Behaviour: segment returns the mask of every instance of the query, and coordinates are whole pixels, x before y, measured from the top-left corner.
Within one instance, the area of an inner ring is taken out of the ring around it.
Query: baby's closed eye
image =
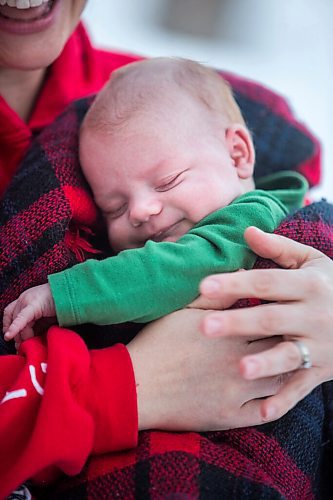
[[[125,213],[127,209],[128,204],[126,203],[122,203],[121,205],[113,206],[115,207],[110,207],[106,210],[103,210],[103,214],[106,218],[110,219],[114,219],[119,217]]]
[[[184,179],[184,175],[186,171],[187,170],[183,171],[168,177],[162,180],[155,188],[156,191],[161,192],[167,191],[180,184]]]

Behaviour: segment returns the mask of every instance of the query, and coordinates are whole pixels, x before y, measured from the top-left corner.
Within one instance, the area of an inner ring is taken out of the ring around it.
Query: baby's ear
[[[238,124],[233,124],[226,129],[225,136],[228,149],[231,157],[241,179],[246,179],[252,176],[253,174],[255,159],[254,145],[250,134],[248,130],[244,125]]]

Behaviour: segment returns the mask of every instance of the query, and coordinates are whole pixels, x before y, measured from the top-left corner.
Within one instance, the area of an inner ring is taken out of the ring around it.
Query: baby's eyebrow
[[[152,167],[151,172],[147,172],[153,174],[157,171],[162,175],[167,175],[170,173],[175,172],[181,169],[183,165],[183,162],[179,160],[180,159],[176,156],[170,156],[166,158],[164,158]]]
[[[164,161],[160,163],[154,173],[155,180],[159,181],[165,179],[170,178],[177,175],[187,168],[183,165],[185,164],[180,162],[174,159],[171,161]]]

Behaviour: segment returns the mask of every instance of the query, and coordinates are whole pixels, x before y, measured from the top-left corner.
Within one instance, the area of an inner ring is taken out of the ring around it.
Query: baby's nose
[[[156,198],[144,200],[138,201],[134,203],[130,210],[130,220],[133,227],[138,227],[142,224],[149,221],[151,216],[156,215],[160,213],[162,209],[162,203]]]

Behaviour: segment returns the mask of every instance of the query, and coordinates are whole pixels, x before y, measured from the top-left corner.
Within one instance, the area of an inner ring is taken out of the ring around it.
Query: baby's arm
[[[200,281],[209,274],[236,270],[240,268],[251,268],[256,258],[243,239],[243,234],[248,225],[255,225],[268,232],[272,232],[288,212],[273,196],[264,194],[259,197],[257,191],[240,197],[238,201],[209,215],[175,243],[148,241],[143,248],[121,251],[118,256],[100,261],[89,260],[61,273],[49,276],[49,281],[55,302],[58,321],[63,326],[90,322],[98,324],[118,323],[126,321],[148,322],[187,305],[197,296]]]
[[[8,341],[14,339],[17,348],[22,341],[34,336],[34,332],[33,328],[37,320],[42,318],[55,316],[55,307],[49,284],[44,284],[29,289],[24,292],[14,301],[7,306],[4,311],[3,326],[4,338]]]

